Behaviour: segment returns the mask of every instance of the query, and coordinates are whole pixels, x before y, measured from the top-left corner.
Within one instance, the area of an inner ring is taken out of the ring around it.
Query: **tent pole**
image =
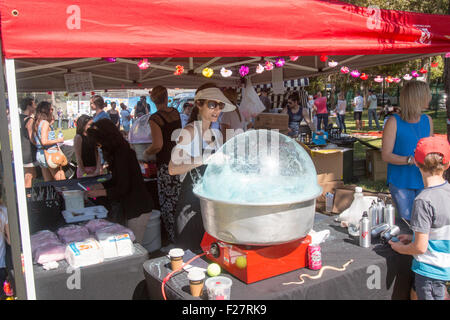
[[[22,152],[22,147],[20,135],[20,126],[15,71],[14,59],[5,59],[6,77],[10,110],[11,134],[13,149],[17,201],[21,240],[23,253],[25,276],[26,296],[28,300],[36,300],[36,296],[34,278],[34,272],[32,260],[32,256],[28,218],[27,202],[26,198]],[[13,184],[13,179],[9,183]],[[19,274],[16,270],[15,275]]]
[[[16,295],[21,300],[26,300],[26,292],[25,279],[22,270],[21,256],[20,235],[19,226],[17,217],[16,196],[14,189],[14,176],[12,166],[8,165],[12,163],[11,151],[9,138],[8,121],[6,114],[6,93],[4,77],[0,77],[0,93],[1,97],[0,104],[0,138],[2,148],[1,152],[3,167],[4,188],[6,197],[8,217],[12,254]],[[4,74],[3,62],[0,65],[0,74]]]

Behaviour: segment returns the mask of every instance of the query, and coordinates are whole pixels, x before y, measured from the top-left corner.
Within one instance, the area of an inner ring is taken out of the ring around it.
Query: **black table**
[[[64,200],[61,194],[58,194],[55,200],[48,203],[44,201],[28,201],[28,216],[30,232],[32,234],[45,229],[55,231],[59,228],[67,224],[61,212],[63,211],[65,207]],[[98,180],[102,181],[102,179],[110,179],[110,174],[97,177],[89,177],[85,178],[35,183],[33,189],[38,190],[44,188],[54,188],[59,193],[62,189],[67,190],[84,190],[77,184],[80,183],[84,186],[89,186],[98,183]],[[88,207],[98,205],[106,205],[105,201],[94,202],[88,199],[85,199],[85,207]],[[31,193],[31,190],[27,188],[27,193]]]
[[[359,246],[357,240],[350,237],[347,233],[347,229],[341,228],[334,218],[317,213],[313,229],[317,231],[330,229],[330,237],[321,246],[323,266],[332,266],[340,268],[351,259],[355,260],[342,272],[331,270],[325,270],[322,277],[316,280],[306,278],[303,284],[282,285],[283,283],[298,282],[300,274],[315,275],[319,272],[304,268],[247,285],[225,271],[221,275],[231,278],[233,282],[231,293],[231,300],[280,300],[326,299],[375,300],[408,299],[412,282],[412,274],[410,267],[412,258],[395,252],[387,245],[383,245],[374,240],[371,247],[366,249]],[[161,287],[162,279],[171,272],[169,259],[165,256],[146,261],[143,267],[150,299],[162,299]],[[180,272],[175,275],[166,283],[165,292],[168,299],[188,300],[207,299],[205,295],[197,299],[191,296],[186,272]],[[401,223],[397,223],[403,232],[408,232],[407,227]]]
[[[84,267],[74,270],[65,260],[59,261],[59,268],[52,270],[44,270],[42,266],[38,265],[34,265],[34,272],[36,292],[37,299],[50,300],[131,300],[139,284],[144,281],[144,276],[142,272],[142,265],[148,258],[148,251],[139,244],[134,244],[135,250],[133,255],[111,259],[108,259],[101,263]]]
[[[92,185],[103,182],[107,180],[111,179],[111,174],[106,174],[108,175],[104,175],[93,177],[86,177],[78,179],[69,179],[56,181],[40,182],[34,184],[33,187],[49,186],[53,186],[57,188],[61,188],[65,187],[68,190],[84,190],[77,184],[79,183],[86,187]]]

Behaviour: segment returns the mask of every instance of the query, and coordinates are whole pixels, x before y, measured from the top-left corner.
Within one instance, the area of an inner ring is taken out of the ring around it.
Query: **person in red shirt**
[[[322,93],[320,91],[317,93],[317,97],[314,102],[314,109],[316,113],[317,117],[317,130],[320,131],[322,122],[323,122],[324,126],[324,131],[326,131],[328,126],[328,114],[327,103],[327,99],[326,97],[322,97]]]

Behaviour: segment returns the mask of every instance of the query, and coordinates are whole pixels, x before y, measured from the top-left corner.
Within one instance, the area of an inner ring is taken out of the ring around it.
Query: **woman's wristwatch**
[[[412,157],[411,155],[407,157],[407,165],[412,165],[413,163],[413,155]]]

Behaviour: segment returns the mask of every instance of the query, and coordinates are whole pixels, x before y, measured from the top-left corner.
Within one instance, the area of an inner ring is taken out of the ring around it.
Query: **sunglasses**
[[[209,100],[207,103],[208,108],[211,109],[216,109],[214,108],[219,107],[220,110],[223,110],[225,106],[225,103],[221,102],[213,101],[214,100]]]

